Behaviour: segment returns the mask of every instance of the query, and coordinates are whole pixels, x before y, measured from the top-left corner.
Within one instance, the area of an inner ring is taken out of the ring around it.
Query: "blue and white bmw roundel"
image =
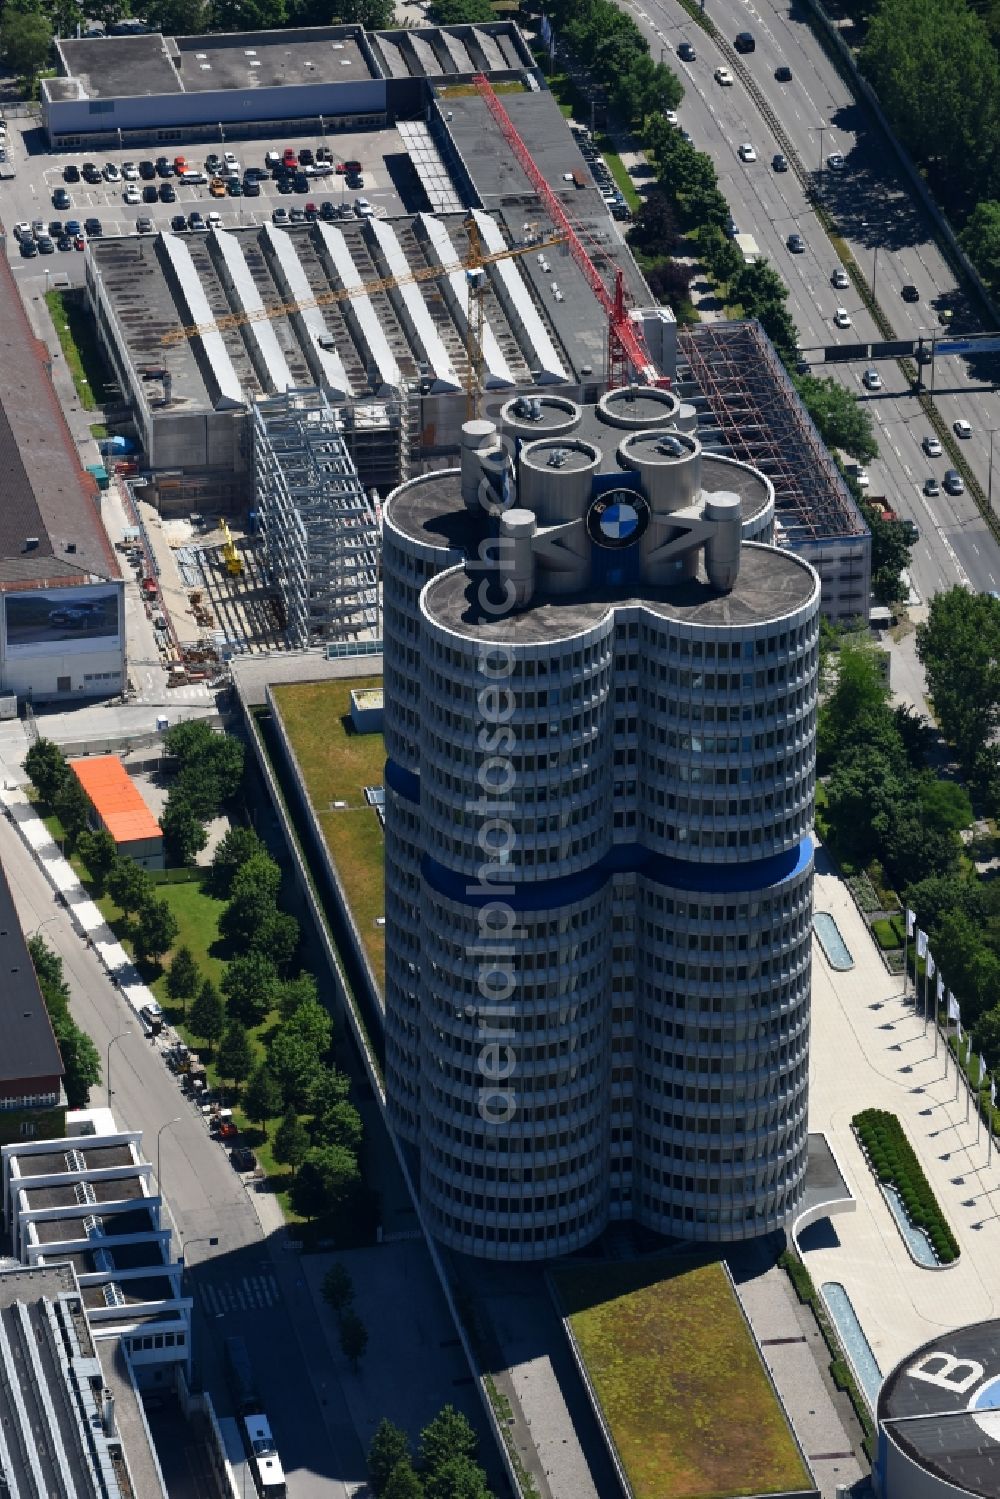
[[[594,501],[588,513],[588,530],[593,541],[598,545],[609,548],[620,548],[628,546],[639,539],[645,530],[649,519],[648,505],[642,495],[633,490],[615,489],[607,492]]]

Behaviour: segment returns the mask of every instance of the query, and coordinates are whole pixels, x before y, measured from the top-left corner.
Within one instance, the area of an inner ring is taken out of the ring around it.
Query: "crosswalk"
[[[280,1295],[277,1281],[273,1274],[246,1275],[233,1282],[218,1284],[207,1282],[200,1287],[200,1293],[209,1314],[217,1317],[233,1311],[246,1312],[277,1305]]]

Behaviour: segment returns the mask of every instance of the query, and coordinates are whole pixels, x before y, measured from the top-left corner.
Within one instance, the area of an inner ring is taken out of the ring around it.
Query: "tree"
[[[232,881],[238,869],[257,855],[266,855],[266,847],[253,828],[241,825],[230,827],[218,844],[212,858],[212,877],[213,893],[224,900],[230,898]]]
[[[216,732],[205,720],[184,721],[168,731],[164,741],[167,752],[180,761],[180,770],[174,790],[176,794],[186,799],[194,814],[201,819],[215,815],[220,805],[234,795],[241,782],[245,759],[245,748],[241,741],[229,734]],[[254,29],[245,25],[237,25],[225,29],[241,30]],[[240,8],[246,13],[249,5],[240,0]]]
[[[322,1061],[312,1044],[300,1035],[282,1026],[272,1040],[269,1055],[269,1064],[280,1085],[286,1106],[303,1111],[310,1107],[314,1090],[323,1075],[324,1070]]]
[[[260,1023],[274,1006],[278,977],[274,962],[260,950],[252,949],[247,953],[237,956],[230,963],[220,986],[228,1001],[227,1008],[229,1014],[252,1026]]]
[[[314,1119],[312,1132],[314,1144],[343,1146],[356,1155],[359,1151],[363,1140],[364,1128],[360,1113],[352,1104],[341,1100],[321,1115],[317,1114]]]
[[[171,906],[162,898],[154,897],[144,903],[137,913],[132,935],[133,945],[137,959],[142,962],[159,957],[171,947],[179,932],[179,924]]]
[[[179,865],[194,865],[197,855],[207,844],[207,831],[190,798],[179,785],[172,788],[160,818],[166,853],[171,863]]]
[[[836,447],[861,462],[871,461],[878,456],[878,447],[870,414],[848,389],[830,377],[801,376],[794,382],[824,442],[830,447]]]
[[[251,948],[266,953],[279,973],[287,971],[295,959],[301,940],[301,928],[297,919],[290,913],[275,909],[266,919],[253,940]]]
[[[193,1033],[201,1038],[210,1045],[214,1045],[222,1035],[225,1025],[225,1006],[217,988],[210,978],[205,978],[192,1005],[188,1022]]]
[[[115,841],[109,832],[105,829],[92,830],[88,828],[82,831],[76,841],[76,852],[85,865],[94,883],[99,891],[104,889],[108,876],[118,857]]]
[[[53,996],[61,1007],[68,1008],[69,1000],[69,988],[64,979],[62,959],[48,946],[41,934],[35,933],[27,939],[27,946],[40,986],[51,1012],[51,1003]]]
[[[341,1205],[360,1179],[358,1164],[352,1153],[339,1146],[321,1146],[309,1149],[299,1168],[291,1189],[292,1203],[296,1211],[306,1218],[313,1219],[332,1212]]]
[[[977,204],[958,237],[962,246],[991,290],[1000,290],[1000,202],[992,199],[984,199]]]
[[[350,1090],[350,1081],[346,1074],[333,1067],[324,1067],[312,1087],[310,1097],[310,1105],[316,1117],[320,1118],[348,1099]]]
[[[212,0],[212,31],[229,32],[281,29],[285,21],[285,8],[283,0]]]
[[[646,279],[658,302],[669,305],[676,310],[684,308],[690,300],[690,284],[695,272],[693,266],[680,261],[667,259],[659,261],[649,267],[646,272]]]
[[[298,1171],[305,1159],[309,1149],[309,1134],[293,1106],[289,1107],[283,1117],[274,1137],[273,1152],[274,1158],[280,1163],[289,1166],[293,1171]]]
[[[973,1047],[985,1057],[990,1072],[1000,1071],[1000,1006],[996,1006],[981,1015],[973,1030]]]
[[[101,1081],[101,1066],[99,1053],[93,1041],[69,1016],[65,1015],[53,1021],[53,1028],[59,1048],[64,1070],[64,1085],[68,1105],[74,1109],[84,1108],[88,1105],[90,1088]]]
[[[448,1460],[426,1478],[425,1487],[426,1499],[491,1499],[485,1473],[482,1468],[467,1456],[457,1456]]]
[[[404,1458],[393,1469],[382,1491],[382,1499],[423,1499],[425,1491],[420,1476],[414,1471],[410,1458]]]
[[[52,803],[52,809],[62,825],[71,844],[75,844],[77,840],[87,827],[91,813],[91,803],[77,776],[70,771],[58,787]]]
[[[119,906],[126,917],[136,913],[153,898],[154,887],[146,871],[133,860],[127,856],[119,858],[109,873],[106,883],[107,893],[115,904]]]
[[[982,748],[991,743],[1000,723],[1000,601],[957,587],[933,595],[927,621],[918,626],[916,640],[918,656],[925,669],[928,690],[944,733],[952,744],[967,775],[983,772]]]
[[[821,709],[818,726],[817,752],[820,762],[827,768],[858,742],[867,742],[869,725],[874,720],[888,715],[889,690],[882,677],[876,660],[874,644],[857,644],[844,642],[836,656],[837,682]]]
[[[881,511],[869,504],[863,498],[858,502],[871,534],[872,591],[881,603],[890,604],[906,599],[906,590],[902,577],[903,570],[909,566],[911,550],[902,522],[885,520]]]
[[[450,26],[491,22],[497,18],[490,0],[433,0],[428,12],[429,19],[437,26]]]
[[[180,722],[169,729],[164,736],[163,743],[166,754],[177,759],[183,767],[202,759],[209,751],[210,744],[216,736],[216,732],[204,718],[193,718]]]
[[[170,36],[199,34],[205,31],[210,23],[210,13],[206,0],[154,0],[153,4],[146,7],[145,13],[147,21],[163,34]]]
[[[304,969],[294,978],[285,979],[278,986],[277,1003],[282,1019],[288,1021],[300,1006],[309,1000],[318,1002],[318,986],[314,975]]]
[[[50,55],[53,37],[52,27],[48,19],[40,13],[19,11],[8,4],[0,21],[0,52],[14,72],[33,80]]]
[[[60,786],[71,773],[62,750],[51,740],[40,738],[27,751],[24,762],[25,771],[42,801],[51,805]]]
[[[224,939],[242,949],[252,945],[260,933],[275,916],[277,898],[281,881],[280,867],[266,853],[254,856],[237,870],[231,882],[230,902],[220,917],[219,930]]]
[[[632,247],[653,257],[660,258],[670,255],[677,238],[676,219],[669,199],[663,188],[658,185],[650,190],[642,204],[629,231],[629,240]]]
[[[237,1091],[240,1084],[248,1078],[254,1066],[254,1049],[246,1028],[239,1020],[230,1019],[220,1040],[216,1062],[220,1076],[232,1080]]]
[[[909,885],[906,890],[906,905],[915,912],[918,926],[930,935],[936,944],[936,933],[944,917],[952,912],[962,912],[974,928],[981,928],[986,919],[987,903],[982,886],[977,880],[961,876],[937,876]]]
[[[360,1316],[350,1307],[341,1315],[339,1328],[341,1350],[348,1359],[354,1372],[357,1372],[360,1361],[363,1357],[368,1343],[368,1331]]]
[[[316,1000],[308,1000],[299,1006],[282,1028],[285,1034],[299,1037],[320,1059],[324,1058],[330,1047],[333,1031],[333,1022],[327,1010]]]
[[[249,1119],[266,1130],[266,1122],[280,1114],[282,1106],[282,1095],[280,1086],[265,1062],[258,1064],[250,1076],[244,1093],[243,1104],[244,1111]]]
[[[478,1445],[476,1435],[466,1417],[448,1403],[422,1431],[420,1439],[420,1456],[422,1465],[430,1473],[436,1472],[447,1462],[457,1457],[475,1458]]]
[[[354,1298],[354,1287],[352,1278],[346,1265],[341,1261],[335,1261],[330,1267],[324,1277],[322,1285],[322,1293],[324,1301],[339,1316],[350,1306]],[[406,1454],[408,1447],[405,1437],[402,1455]],[[371,1448],[369,1454],[369,1468],[371,1465]],[[391,1426],[391,1423],[383,1422],[383,1425]]]
[[[397,1466],[405,1462],[409,1465],[411,1460],[409,1441],[406,1432],[384,1417],[375,1431],[367,1453],[367,1465],[371,1486],[377,1499],[385,1493],[388,1482]]]
[[[187,1000],[194,998],[198,991],[200,980],[200,973],[193,955],[187,945],[181,945],[175,952],[167,973],[166,986],[168,996],[175,1002],[180,1002],[186,1013]]]

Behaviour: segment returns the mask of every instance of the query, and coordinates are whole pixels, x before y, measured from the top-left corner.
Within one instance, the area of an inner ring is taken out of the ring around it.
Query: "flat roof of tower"
[[[427,611],[433,622],[468,638],[504,641],[512,646],[560,641],[587,631],[613,610],[641,607],[661,617],[700,628],[743,628],[775,622],[807,604],[819,590],[819,579],[808,564],[785,550],[751,543],[742,544],[740,572],[732,592],[721,593],[710,585],[703,575],[671,587],[647,588],[633,594],[603,590],[589,590],[567,597],[542,596],[522,610],[499,617],[483,613],[475,603],[481,577],[473,578],[460,566],[447,570],[429,583],[424,596]]]

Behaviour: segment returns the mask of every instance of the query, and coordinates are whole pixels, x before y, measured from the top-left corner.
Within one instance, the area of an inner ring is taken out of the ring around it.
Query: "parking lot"
[[[207,222],[210,213],[218,214],[221,227],[270,222],[275,208],[304,210],[307,203],[329,203],[346,213],[358,197],[367,199],[376,215],[391,215],[424,206],[401,139],[395,129],[352,133],[231,141],[163,144],[153,147],[50,153],[42,149],[41,132],[31,120],[11,120],[8,124],[8,157],[17,175],[0,182],[0,218],[8,232],[8,256],[22,277],[64,271],[75,284],[83,281],[83,256],[72,249],[24,260],[12,235],[15,224],[75,220],[99,219],[103,236],[135,234],[137,219],[149,218],[154,231],[169,230],[174,217],[199,212]],[[267,151],[282,153],[287,149],[331,152],[333,166],[353,159],[362,163],[362,186],[348,187],[346,175],[333,173],[308,179],[307,189],[283,193],[270,175],[259,182],[260,196],[212,196],[209,182],[189,184],[175,177],[108,181],[102,170],[111,162],[120,174],[126,163],[156,162],[157,156],[184,157],[189,167],[203,171],[209,155],[234,151],[242,173],[249,167],[263,170]],[[136,188],[141,201],[144,189],[170,181],[176,200],[132,203],[124,201],[127,190]],[[80,170],[90,162],[103,172],[100,183],[65,181],[67,163]],[[52,199],[59,188],[69,196],[69,207],[57,208]]]

